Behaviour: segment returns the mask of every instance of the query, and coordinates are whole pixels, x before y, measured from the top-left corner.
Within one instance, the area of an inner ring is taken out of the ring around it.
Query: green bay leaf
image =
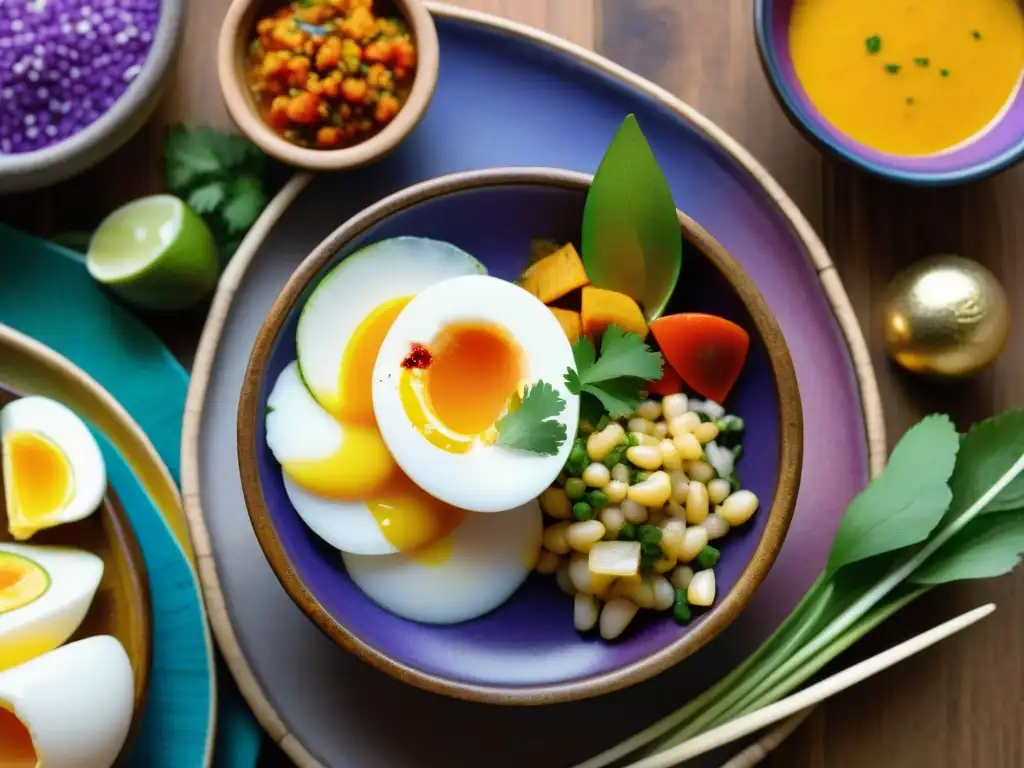
[[[952,494],[947,484],[953,472],[960,441],[959,436],[948,416],[933,415],[925,418],[906,433],[896,445],[884,470],[851,503],[842,519],[831,549],[827,569],[830,574],[849,564],[918,543],[926,539],[943,517],[951,502]]]
[[[961,438],[961,446],[955,470],[950,481],[953,498],[947,517],[951,519],[966,510],[977,501],[1003,477],[1024,454],[1024,409],[1017,408],[1006,412],[999,416],[977,423]],[[1019,475],[984,508],[983,513],[994,513],[1024,506],[1024,475]]]
[[[920,584],[939,584],[963,580],[991,578],[1007,574],[1017,566],[1024,552],[1024,508],[984,515],[974,519],[938,550],[918,569],[910,576],[909,581]]]
[[[586,200],[582,230],[582,258],[591,282],[595,286],[627,294],[639,303],[649,321],[660,316],[664,310],[679,278],[682,255],[682,238],[675,204],[666,179],[633,114],[623,122],[600,163]]]

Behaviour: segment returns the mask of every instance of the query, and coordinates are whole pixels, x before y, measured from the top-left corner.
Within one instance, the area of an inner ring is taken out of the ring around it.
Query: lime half
[[[173,310],[192,306],[210,293],[216,284],[219,266],[214,238],[204,221],[180,199],[170,195],[155,195],[138,199],[117,209],[102,222],[91,239],[86,259],[87,267],[93,278],[128,302],[144,309]]]

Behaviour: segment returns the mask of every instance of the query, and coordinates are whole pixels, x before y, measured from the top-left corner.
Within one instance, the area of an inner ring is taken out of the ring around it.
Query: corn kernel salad
[[[721,554],[712,543],[727,536],[732,528],[747,523],[758,509],[758,497],[742,488],[734,467],[743,453],[744,422],[713,401],[692,399],[682,392],[644,400],[629,417],[613,420],[604,417],[594,426],[584,420],[563,473],[539,498],[547,520],[536,571],[555,576],[560,587],[574,598],[574,621],[577,631],[586,632],[598,627],[601,638],[612,641],[624,632],[641,609],[669,612],[679,624],[688,624],[695,609],[710,607],[716,599],[715,567]]]
[[[353,145],[380,131],[398,114],[408,97],[416,67],[416,48],[402,18],[374,14],[374,0],[297,0],[258,20],[255,37],[249,47],[248,84],[265,122],[287,140],[300,146],[330,150]]]

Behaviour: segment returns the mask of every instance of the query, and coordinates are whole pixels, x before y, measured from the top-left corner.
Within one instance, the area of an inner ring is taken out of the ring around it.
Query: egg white
[[[129,658],[120,643],[111,636],[95,636],[59,648],[0,674],[0,705],[13,712],[28,729],[42,766],[46,768],[75,768],[112,765],[123,747],[131,724],[134,705],[134,677]]]
[[[83,421],[70,409],[57,401],[41,396],[26,396],[8,403],[0,411],[0,442],[11,432],[36,432],[51,441],[64,455],[71,469],[72,497],[60,508],[55,510],[44,519],[29,522],[23,534],[11,529],[18,539],[28,538],[38,529],[81,520],[94,513],[101,503],[107,486],[105,462],[97,442]],[[15,474],[5,450],[4,457],[4,469],[6,500],[9,513],[15,506],[12,493]]]
[[[343,427],[314,400],[300,377],[297,362],[292,362],[282,371],[268,398],[268,413],[266,417],[266,438],[268,446],[279,463],[297,460],[322,458],[331,455],[341,443]],[[397,552],[396,547],[384,537],[376,520],[363,501],[348,501],[324,498],[304,490],[283,473],[284,486],[290,501],[304,523],[317,535],[333,547],[343,551],[366,555],[381,555]]]
[[[374,370],[372,391],[374,411],[384,441],[402,470],[426,492],[456,507],[478,512],[498,512],[515,508],[536,497],[552,483],[567,460],[578,424],[579,398],[565,389],[564,374],[574,363],[572,349],[554,314],[539,299],[516,285],[487,275],[457,277],[437,284],[421,292],[401,311],[383,343]],[[402,363],[414,342],[427,345],[448,325],[464,321],[489,323],[502,328],[521,346],[529,369],[527,385],[543,379],[566,401],[563,411],[554,418],[565,426],[566,438],[555,455],[550,456],[505,448],[496,444],[474,448],[465,453],[451,453],[430,443],[409,420],[402,405],[399,386]]]
[[[351,254],[325,275],[303,306],[297,328],[297,354],[302,376],[315,400],[330,412],[336,412],[344,394],[339,391],[339,373],[346,347],[355,330],[371,312],[385,302],[418,293],[433,284],[460,275],[486,274],[486,268],[469,254],[449,243],[425,238],[401,237],[381,241]]]
[[[470,514],[448,538],[451,546],[450,556],[441,563],[422,562],[402,552],[378,558],[342,553],[343,562],[354,583],[372,600],[386,610],[403,618],[429,624],[451,624],[465,621],[484,615],[507,601],[525,580],[534,566],[542,535],[542,517],[538,502],[533,501],[500,514]]]
[[[33,562],[45,571],[49,579],[49,585],[43,594],[28,604],[0,614],[0,671],[24,662],[32,657],[52,650],[66,641],[78,628],[87,614],[103,575],[104,565],[102,559],[89,552],[65,547],[43,547],[2,543],[0,551],[17,555]]]

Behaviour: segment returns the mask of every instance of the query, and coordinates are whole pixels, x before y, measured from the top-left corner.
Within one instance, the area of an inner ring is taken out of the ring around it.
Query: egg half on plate
[[[127,653],[115,637],[95,636],[66,645],[0,674],[0,764],[6,768],[105,768],[113,764],[123,747],[132,721],[134,701],[134,676]]]
[[[97,442],[82,420],[63,404],[42,396],[27,396],[10,402],[0,410],[0,449],[3,455],[3,479],[9,531],[16,540],[26,540],[40,530],[83,519],[96,511],[102,501],[107,484],[105,464]]]
[[[383,438],[399,466],[414,482],[434,496],[462,509],[492,513],[516,508],[539,496],[555,479],[568,458],[579,414],[579,398],[566,389],[565,375],[574,365],[572,348],[552,311],[534,296],[513,283],[484,275],[455,277],[422,291],[398,314],[382,343],[373,374],[373,407]]]
[[[17,544],[0,544],[0,670],[8,669],[58,647],[74,634],[86,616],[105,571],[103,561],[93,553],[66,547],[40,547]]]
[[[486,270],[476,259],[448,243],[420,238],[395,238],[370,245],[347,257],[323,277],[302,308],[296,334],[297,361],[284,368],[275,381],[267,401],[266,441],[282,469],[286,491],[299,516],[315,533],[337,549],[355,554],[378,555],[414,551],[444,538],[463,520],[464,512],[435,499],[414,485],[399,468],[378,431],[371,395],[371,379],[380,344],[397,315],[415,295],[431,285],[456,276],[478,274]]]

